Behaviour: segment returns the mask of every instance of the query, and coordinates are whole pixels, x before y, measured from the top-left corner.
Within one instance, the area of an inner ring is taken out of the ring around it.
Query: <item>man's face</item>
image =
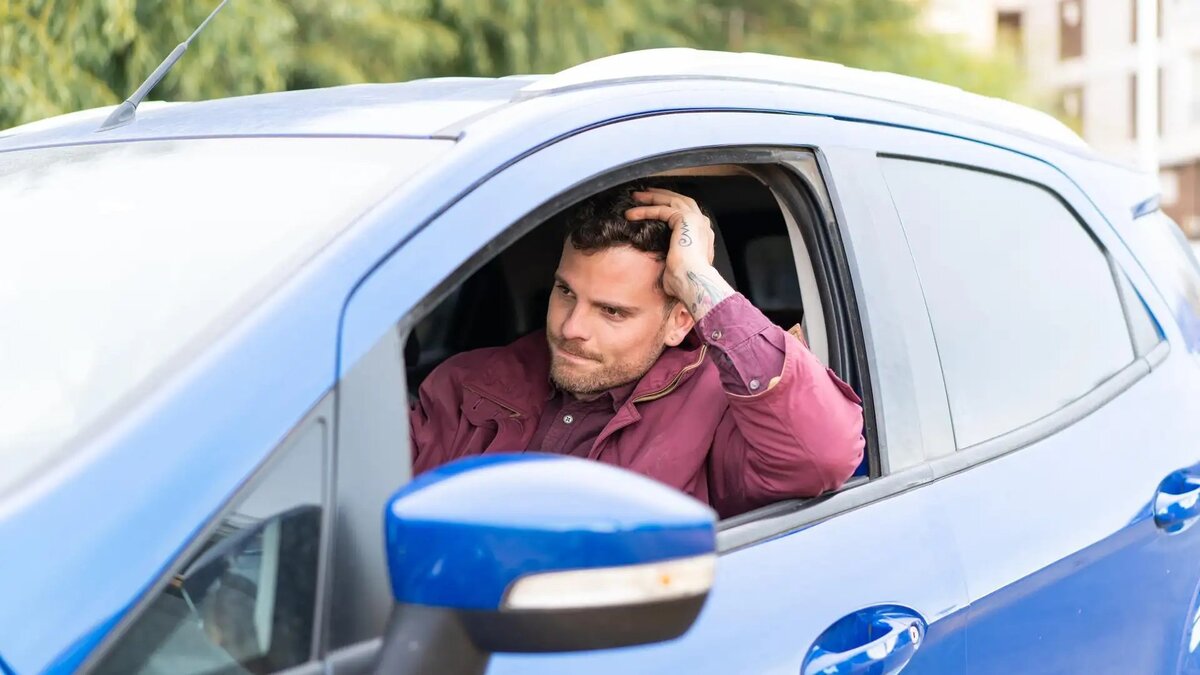
[[[567,242],[564,246],[547,310],[547,335],[551,356],[551,378],[559,388],[582,398],[593,397],[611,388],[637,380],[649,370],[666,346],[678,345],[691,327],[691,321],[680,303],[675,303],[664,294],[658,283],[665,265],[652,255],[627,246],[620,246],[589,253],[580,252]]]

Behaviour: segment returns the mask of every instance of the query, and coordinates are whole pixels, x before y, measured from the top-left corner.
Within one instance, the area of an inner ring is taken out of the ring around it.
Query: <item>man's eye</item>
[[[561,294],[566,295],[570,295],[570,289],[564,285],[560,284],[556,285],[556,287]]]
[[[613,307],[603,307],[602,310],[606,315],[610,317],[615,318],[622,316],[622,312],[618,309]]]

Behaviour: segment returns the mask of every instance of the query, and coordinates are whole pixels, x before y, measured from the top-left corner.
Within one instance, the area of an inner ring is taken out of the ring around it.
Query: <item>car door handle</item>
[[[1195,470],[1183,469],[1170,474],[1160,485],[1154,500],[1154,518],[1156,526],[1169,533],[1179,532],[1193,525],[1200,516],[1200,477]]]
[[[801,670],[802,675],[892,675],[900,671],[914,656],[924,637],[927,623],[911,609],[894,605],[885,605],[860,610],[836,622],[820,636],[810,650]]]

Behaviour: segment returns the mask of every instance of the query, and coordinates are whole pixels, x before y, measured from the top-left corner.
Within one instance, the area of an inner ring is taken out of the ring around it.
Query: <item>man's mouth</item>
[[[559,356],[571,361],[582,363],[593,362],[597,362],[599,359],[567,349],[560,345],[555,344],[554,349]]]

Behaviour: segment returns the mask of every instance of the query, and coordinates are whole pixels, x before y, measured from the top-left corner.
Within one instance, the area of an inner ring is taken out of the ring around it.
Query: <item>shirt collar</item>
[[[614,412],[618,411],[623,404],[629,399],[638,383],[637,379],[635,381],[606,390],[596,401],[601,401],[608,400],[611,404],[612,408]],[[558,396],[562,396],[565,403],[569,401],[567,393],[561,390],[550,380],[550,390],[546,401],[552,400]]]

